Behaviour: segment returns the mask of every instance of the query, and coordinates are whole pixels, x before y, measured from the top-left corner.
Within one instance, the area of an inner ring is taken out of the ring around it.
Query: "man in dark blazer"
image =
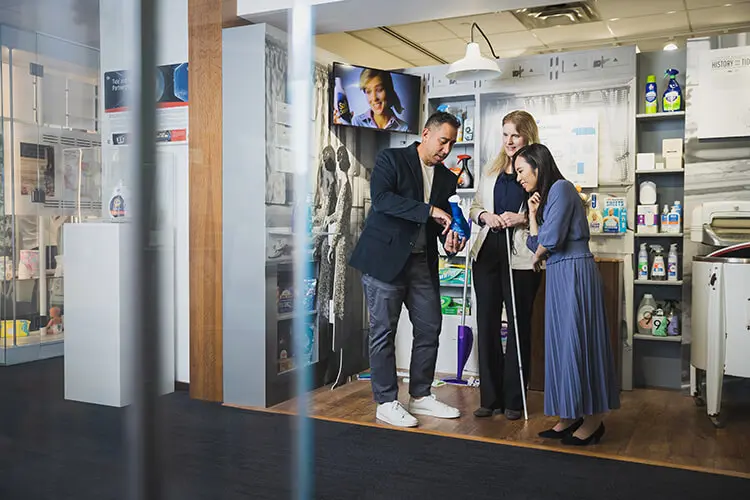
[[[429,117],[422,132],[422,140],[408,147],[384,150],[378,156],[371,178],[371,196],[372,206],[363,231],[350,259],[350,265],[362,272],[362,280],[370,317],[369,345],[372,389],[378,406],[376,418],[389,424],[402,427],[412,427],[419,424],[413,414],[445,418],[458,418],[460,411],[437,400],[430,392],[434,377],[442,319],[439,293],[437,239],[441,239],[447,253],[452,254],[461,251],[465,244],[450,228],[451,220],[448,198],[456,193],[457,177],[442,164],[456,142],[459,121],[451,114],[438,112]],[[408,410],[398,402],[398,383],[396,373],[395,342],[396,329],[403,303],[407,306],[413,329],[413,338],[409,390],[411,396]]]

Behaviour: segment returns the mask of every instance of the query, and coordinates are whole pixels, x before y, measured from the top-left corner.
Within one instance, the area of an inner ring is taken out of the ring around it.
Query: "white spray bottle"
[[[666,268],[663,253],[663,247],[660,245],[652,245],[651,248],[655,255],[654,255],[652,264],[651,269],[651,279],[657,281],[661,281],[666,280]]]
[[[648,254],[646,246],[646,243],[641,243],[640,250],[638,256],[638,280],[648,280],[649,272],[649,263]]]
[[[678,265],[677,244],[675,243],[670,245],[670,250],[668,256],[667,279],[669,281],[678,281]]]

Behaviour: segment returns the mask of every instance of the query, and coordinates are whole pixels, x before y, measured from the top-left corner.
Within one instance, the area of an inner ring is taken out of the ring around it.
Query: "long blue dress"
[[[534,253],[540,244],[549,251],[546,267],[545,330],[545,379],[544,410],[546,415],[572,419],[616,409],[620,406],[618,384],[616,380],[605,310],[602,279],[589,247],[589,232],[585,209],[573,184],[565,180],[559,180],[551,187],[543,213],[543,221],[538,236],[530,236],[526,244]]]

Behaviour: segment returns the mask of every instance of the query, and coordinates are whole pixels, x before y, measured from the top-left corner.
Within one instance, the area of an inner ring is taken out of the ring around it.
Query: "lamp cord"
[[[471,33],[471,42],[474,43],[474,28],[475,28],[479,31],[486,41],[494,58],[498,60],[498,57],[494,51],[494,50],[491,43],[488,38],[483,31],[476,22],[472,22]]]

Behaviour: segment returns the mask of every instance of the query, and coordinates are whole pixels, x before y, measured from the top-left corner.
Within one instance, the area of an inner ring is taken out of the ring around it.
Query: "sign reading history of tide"
[[[742,137],[750,137],[750,76],[750,47],[744,46],[706,51],[701,54],[699,79],[698,134],[699,139],[708,139]]]

